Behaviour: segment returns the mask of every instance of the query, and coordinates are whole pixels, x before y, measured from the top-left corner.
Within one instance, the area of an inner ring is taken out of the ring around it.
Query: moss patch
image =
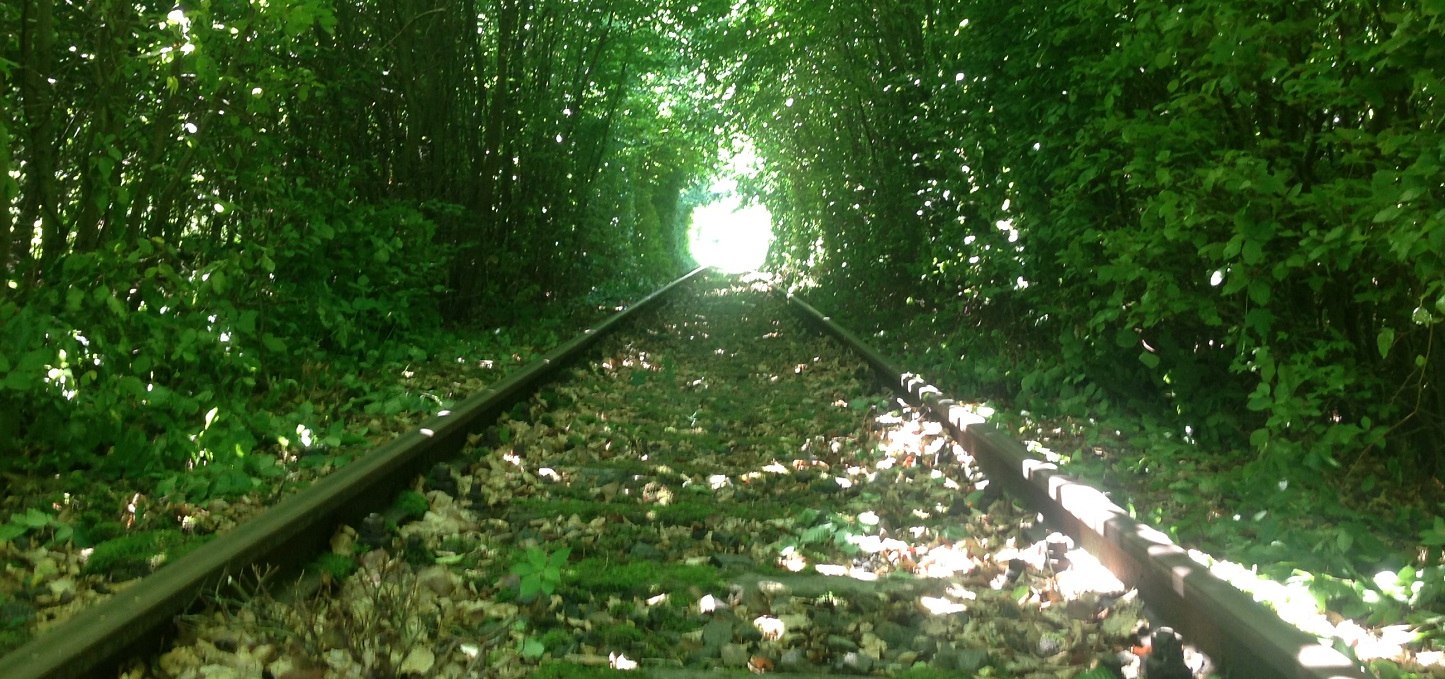
[[[717,570],[709,566],[647,562],[614,563],[604,559],[585,558],[567,571],[569,583],[581,590],[599,593],[646,593],[651,594],[695,587],[704,590],[716,589],[722,585],[722,579]]]
[[[322,555],[313,562],[312,569],[319,574],[323,574],[330,577],[334,581],[344,580],[354,574],[358,568],[358,564],[354,557],[331,553]]]
[[[35,611],[30,605],[0,596],[0,657],[24,644],[30,637],[30,626],[35,616]]]
[[[398,523],[403,523],[424,517],[429,508],[429,503],[426,497],[421,493],[411,490],[402,492],[398,495],[392,506],[392,512]]]
[[[637,679],[639,673],[561,662],[544,662],[536,671],[531,674],[532,679],[591,679],[612,677],[618,679]]]
[[[695,498],[696,502],[680,502],[668,505],[641,504],[634,502],[610,502],[575,499],[527,498],[514,503],[509,513],[519,519],[565,517],[575,514],[585,521],[601,516],[618,516],[634,523],[658,522],[677,525],[695,523],[716,515],[724,515],[747,519],[765,520],[789,515],[789,504],[779,499],[764,504],[735,503],[724,506],[714,503],[711,494]]]
[[[177,558],[206,541],[174,530],[156,530],[141,532],[116,538],[97,545],[82,569],[82,573],[106,575],[114,579],[123,580],[146,575],[170,559]]]

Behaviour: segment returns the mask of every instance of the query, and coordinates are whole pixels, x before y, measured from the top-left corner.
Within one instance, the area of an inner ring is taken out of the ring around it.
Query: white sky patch
[[[756,270],[762,265],[773,238],[771,214],[762,206],[742,206],[735,196],[727,196],[713,203],[696,208],[693,213],[693,226],[689,247],[693,258],[701,265],[714,267],[726,273],[742,273]]]

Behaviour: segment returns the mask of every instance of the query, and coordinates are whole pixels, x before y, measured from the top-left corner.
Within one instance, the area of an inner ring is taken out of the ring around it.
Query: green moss
[[[398,523],[423,518],[429,509],[429,502],[423,494],[415,491],[404,491],[398,495],[392,506],[393,514],[398,517]]]
[[[684,501],[664,506],[617,501],[607,502],[583,499],[554,498],[528,498],[515,503],[511,510],[517,518],[549,518],[558,516],[567,517],[575,514],[585,521],[601,516],[617,516],[637,524],[656,522],[677,525],[693,524],[720,514],[746,519],[764,520],[788,515],[793,511],[786,501],[753,504],[740,503],[721,506],[716,503],[712,494],[688,494],[683,496]]]
[[[205,541],[174,530],[153,530],[126,535],[99,544],[94,549],[81,571],[86,574],[102,574],[117,579],[127,579],[147,575],[164,562],[183,555],[201,544]]]
[[[30,639],[30,628],[35,615],[34,608],[24,603],[10,600],[0,594],[0,656],[4,656]]]
[[[641,644],[646,639],[647,635],[637,627],[625,624],[613,624],[598,628],[593,631],[592,636],[596,645],[601,648],[622,649],[628,649]]]
[[[638,679],[638,673],[562,662],[544,661],[542,665],[531,675],[532,679],[591,679],[611,677],[615,679]]]
[[[559,655],[563,654],[572,648],[576,641],[574,633],[569,630],[558,628],[554,628],[542,635],[539,640],[547,650],[555,655]]]
[[[124,535],[126,529],[123,524],[117,521],[102,521],[89,528],[88,535],[94,544],[117,538]]]
[[[648,593],[668,592],[693,587],[705,590],[721,587],[722,579],[716,569],[709,566],[647,562],[613,563],[603,559],[589,558],[578,562],[574,568],[569,569],[570,583],[583,591],[620,593],[625,592]]]
[[[343,580],[355,573],[358,568],[358,564],[354,557],[332,553],[327,553],[315,560],[312,565],[312,569],[316,572],[330,576],[334,582]]]
[[[895,679],[963,679],[974,675],[958,671],[939,669],[919,663],[898,674],[894,675]]]
[[[0,630],[0,658],[23,645],[30,639],[30,635],[28,631],[24,629],[8,629],[4,630]]]

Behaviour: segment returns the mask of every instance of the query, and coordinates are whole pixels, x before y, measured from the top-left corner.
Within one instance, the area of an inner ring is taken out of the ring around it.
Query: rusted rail
[[[1283,621],[1273,612],[1209,572],[1159,530],[1134,520],[1100,491],[1060,473],[1056,466],[1029,453],[1022,445],[963,408],[915,374],[900,371],[869,345],[799,298],[790,295],[789,302],[812,323],[853,350],[902,396],[929,410],[978,461],[991,480],[1042,513],[1129,585],[1135,587],[1162,619],[1211,656],[1232,676],[1254,679],[1366,679],[1370,677],[1346,656]]]
[[[490,388],[465,400],[451,411],[443,411],[422,426],[379,447],[212,542],[163,568],[126,590],[52,628],[0,660],[0,673],[7,679],[67,679],[99,675],[148,642],[163,638],[175,617],[193,605],[199,595],[231,574],[241,573],[257,563],[288,564],[314,555],[337,525],[381,508],[418,473],[461,450],[469,434],[481,429],[512,404],[532,393],[544,381],[634,314],[653,305],[703,269],[696,269],[591,328]]]

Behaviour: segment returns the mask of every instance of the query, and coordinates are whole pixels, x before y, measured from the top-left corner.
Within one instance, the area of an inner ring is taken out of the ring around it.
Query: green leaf
[[[1263,245],[1260,241],[1254,240],[1248,240],[1243,243],[1241,253],[1243,262],[1251,266],[1259,264],[1264,259],[1263,250]]]
[[[12,518],[12,522],[0,525],[0,542],[9,542],[24,535],[28,532],[29,528],[23,525],[15,523]]]
[[[74,312],[80,309],[84,299],[84,289],[73,287],[66,291],[66,310]]]
[[[1437,517],[1434,518],[1434,523],[1433,527],[1422,534],[1421,543],[1427,546],[1438,547],[1445,546],[1445,518]]]
[[[1251,280],[1248,289],[1248,295],[1251,301],[1256,304],[1263,305],[1268,303],[1271,297],[1271,292],[1269,283],[1262,279]]]
[[[1392,328],[1388,327],[1381,329],[1377,337],[1377,348],[1382,358],[1387,358],[1391,348],[1393,346],[1396,337],[1395,332]]]
[[[1399,216],[1404,211],[1400,207],[1392,205],[1378,211],[1374,216],[1373,223],[1379,223],[1391,220]]]
[[[1140,353],[1139,358],[1140,362],[1150,369],[1156,369],[1160,363],[1160,359],[1157,354],[1146,351]]]
[[[39,528],[44,527],[50,524],[53,517],[44,512],[34,508],[30,508],[22,518],[23,524],[31,528]]]
[[[536,596],[540,591],[540,581],[538,578],[525,576],[521,578],[519,590],[519,597],[525,600]]]
[[[529,637],[523,640],[521,647],[521,654],[524,658],[533,659],[541,657],[545,652],[545,645],[538,639]]]

